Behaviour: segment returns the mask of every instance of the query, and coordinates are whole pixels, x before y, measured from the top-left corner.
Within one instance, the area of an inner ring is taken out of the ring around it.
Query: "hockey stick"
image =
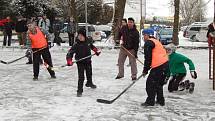
[[[66,64],[61,66],[57,68],[52,67],[48,65],[48,64],[44,62],[44,66],[45,65],[47,69],[54,70],[65,67],[68,65]],[[94,54],[96,53],[92,54],[88,56],[82,58],[74,61],[73,63],[76,63],[91,57],[97,54]]]
[[[141,74],[137,79],[136,81],[132,81],[134,82],[132,83],[119,94],[118,96],[111,100],[99,99],[97,99],[97,102],[107,104],[111,104],[116,100],[123,94],[132,86],[142,77],[143,77],[143,74]]]
[[[133,55],[130,51],[129,51],[122,45],[120,46],[129,54],[133,57],[143,65],[144,65],[144,63]]]
[[[24,56],[18,58],[8,62],[1,60],[0,61],[1,63],[6,64],[10,64],[22,59],[26,57],[28,55],[24,55]],[[46,46],[44,47],[39,49],[33,52],[33,54],[38,52],[46,48]]]
[[[2,60],[0,60],[1,63],[6,64],[8,63]]]

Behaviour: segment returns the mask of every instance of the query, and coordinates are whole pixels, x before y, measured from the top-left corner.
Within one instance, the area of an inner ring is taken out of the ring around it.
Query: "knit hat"
[[[78,34],[82,34],[86,39],[86,29],[85,28],[81,28],[78,30]]]
[[[142,32],[143,35],[148,34],[146,35],[153,36],[154,36],[154,30],[152,29],[144,29]]]
[[[164,46],[166,50],[170,52],[170,53],[175,52],[177,47],[173,44],[171,44],[173,43],[169,44],[165,46]]]

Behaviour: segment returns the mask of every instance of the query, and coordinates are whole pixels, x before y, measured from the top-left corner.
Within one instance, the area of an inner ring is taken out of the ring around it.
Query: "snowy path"
[[[215,121],[215,94],[212,90],[212,81],[208,80],[208,64],[207,60],[208,56],[208,50],[203,49],[199,50],[191,50],[179,49],[179,51],[187,55],[193,60],[196,65],[199,78],[195,80],[196,86],[195,92],[191,95],[183,92],[179,92],[170,94],[167,90],[167,85],[165,88],[166,106],[162,107],[158,106],[145,108],[140,106],[141,103],[145,101],[146,96],[145,87],[145,79],[140,80],[121,97],[112,104],[108,105],[97,103],[95,99],[99,98],[111,100],[116,96],[126,87],[131,83],[130,74],[130,67],[125,67],[125,79],[117,80],[114,79],[117,73],[117,64],[118,50],[112,50],[104,49],[100,57],[93,56],[93,79],[98,88],[94,90],[89,88],[84,87],[83,97],[76,97],[77,83],[77,69],[76,65],[69,67],[62,68],[56,71],[57,79],[51,79],[47,71],[41,66],[39,81],[32,81],[32,65],[26,65],[25,63],[28,59],[24,59],[10,65],[6,65],[0,64],[0,121]],[[0,59],[5,60],[10,60],[22,56],[25,52],[25,50],[6,48],[0,50]],[[52,48],[51,51],[54,65],[59,66],[65,64],[66,49]],[[138,69],[140,73],[142,70],[142,65],[138,64]],[[139,57],[142,61],[143,56],[139,52]],[[189,80],[191,75],[186,75]]]

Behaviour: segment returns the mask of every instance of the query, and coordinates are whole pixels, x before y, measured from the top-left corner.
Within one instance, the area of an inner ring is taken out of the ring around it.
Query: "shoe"
[[[185,88],[187,91],[190,87],[190,81],[189,80],[185,80],[184,85],[185,83]]]
[[[87,87],[91,87],[93,89],[97,88],[97,86],[93,84],[88,84],[88,83],[84,85]]]
[[[118,76],[114,79],[119,79],[123,78],[123,76],[121,77],[122,76]]]
[[[186,83],[183,82],[179,83],[179,88],[178,86],[179,89],[177,90],[181,91],[185,90],[185,84]]]
[[[38,77],[33,77],[33,80],[36,81],[38,80]]]
[[[28,64],[33,64],[33,63],[29,61],[30,62],[25,63]]]
[[[138,79],[136,77],[132,77],[132,81],[136,81]]]
[[[82,97],[82,92],[77,92],[77,97]]]
[[[165,102],[160,102],[156,101],[156,104],[159,104],[161,106],[165,106]]]
[[[189,89],[189,93],[193,93],[195,85],[195,84],[196,83],[192,82],[191,81]]]
[[[52,79],[56,79],[56,76],[54,75],[51,76]]]
[[[140,105],[146,107],[151,106],[155,106],[150,104],[149,104],[145,102],[146,103],[143,103]]]

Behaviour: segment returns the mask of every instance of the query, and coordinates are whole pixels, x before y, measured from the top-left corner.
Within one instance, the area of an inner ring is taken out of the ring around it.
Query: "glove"
[[[190,71],[191,76],[194,80],[195,79],[197,78],[197,74],[195,70],[191,70],[193,71]]]
[[[67,66],[72,66],[73,64],[73,62],[71,58],[68,58],[67,61]]]
[[[97,56],[99,56],[101,52],[102,51],[96,48],[93,49],[93,50]]]
[[[32,52],[31,49],[27,49],[26,54],[25,52],[26,57],[31,57]]]
[[[149,72],[143,69],[142,74],[144,78],[148,73]]]

